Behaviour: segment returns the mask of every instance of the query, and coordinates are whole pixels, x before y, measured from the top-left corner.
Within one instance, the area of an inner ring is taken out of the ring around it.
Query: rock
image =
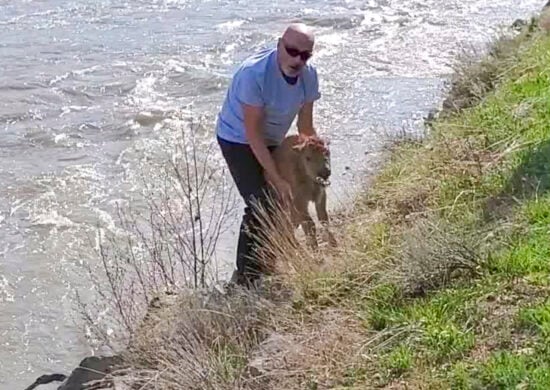
[[[523,27],[528,25],[528,21],[527,21],[523,19],[517,19],[513,22],[511,27],[516,30],[521,30]]]
[[[285,365],[284,357],[287,352],[297,350],[298,347],[290,337],[275,333],[270,335],[267,339],[262,342],[257,350],[252,355],[247,367],[248,374],[254,377],[265,376],[270,372],[277,369],[283,369]]]
[[[49,384],[53,382],[60,382],[64,381],[67,377],[63,374],[45,374],[36,379],[36,380],[32,385],[28,386],[25,390],[32,390],[41,385],[44,385]]]
[[[431,127],[433,124],[438,118],[440,114],[440,110],[435,108],[429,111],[425,117],[423,117],[424,125],[427,127]]]
[[[115,365],[121,362],[121,358],[116,356],[110,357],[103,357],[91,356],[83,359],[80,363],[78,367],[74,369],[68,377],[63,374],[48,374],[40,376],[34,383],[24,390],[32,390],[39,386],[55,382],[63,382],[58,388],[58,390],[84,390],[88,387],[84,386],[89,382],[101,380],[112,371]]]
[[[83,359],[80,363],[78,367],[74,369],[70,375],[62,385],[57,390],[85,390],[85,384],[92,381],[96,381],[102,379],[111,372],[116,364],[121,362],[121,358],[116,356],[110,357],[101,357],[91,356]]]

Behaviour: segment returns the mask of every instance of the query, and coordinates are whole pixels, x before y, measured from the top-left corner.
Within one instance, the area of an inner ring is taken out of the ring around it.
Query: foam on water
[[[14,302],[14,298],[13,289],[4,275],[0,275],[0,302]],[[1,333],[1,328],[0,331]]]
[[[242,26],[246,21],[244,20],[231,20],[233,21],[228,21],[217,25],[216,28],[220,31],[224,33],[226,33],[234,30]]]
[[[319,46],[316,49],[315,56],[311,62],[317,62],[319,58],[328,56],[332,56],[339,52],[342,46],[345,46],[349,38],[349,34],[345,32],[331,32],[324,34],[320,34],[315,43]]]
[[[42,214],[31,216],[31,226],[44,226],[56,228],[70,227],[75,226],[75,223],[65,216],[59,215],[56,210],[51,210],[50,212]]]

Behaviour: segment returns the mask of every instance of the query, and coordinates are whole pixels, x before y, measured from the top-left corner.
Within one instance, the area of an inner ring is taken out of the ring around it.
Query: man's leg
[[[231,174],[239,191],[246,205],[242,219],[237,247],[237,257],[236,262],[238,275],[243,281],[256,279],[259,275],[261,270],[259,260],[255,254],[256,249],[258,245],[257,229],[258,225],[255,214],[255,202],[261,205],[269,212],[267,198],[268,187],[264,177],[262,168],[248,145],[229,142],[218,138],[218,142]]]

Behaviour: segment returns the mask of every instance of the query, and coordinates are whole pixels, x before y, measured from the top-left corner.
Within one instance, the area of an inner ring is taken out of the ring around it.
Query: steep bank
[[[395,145],[389,162],[358,201],[354,213],[343,220],[340,249],[324,253],[323,264],[316,261],[318,254],[302,252],[289,256],[288,247],[281,245],[280,285],[258,295],[239,294],[219,297],[183,296],[152,314],[137,335],[126,357],[128,367],[117,376],[119,381],[137,384],[139,388],[261,389],[400,388],[548,388],[550,310],[547,301],[549,276],[550,154],[549,144],[550,65],[550,38],[533,26],[527,26],[517,39],[501,41],[489,57],[457,78],[449,104],[462,98],[460,106],[451,104],[431,125],[431,132],[424,141],[403,139]],[[290,300],[281,292],[292,292]]]

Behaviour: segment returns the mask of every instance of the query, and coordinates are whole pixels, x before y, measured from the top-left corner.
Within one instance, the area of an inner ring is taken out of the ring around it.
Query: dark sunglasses
[[[300,56],[300,57],[304,62],[308,61],[311,57],[312,53],[308,51],[301,51],[295,48],[289,47],[285,45],[284,46],[284,47],[286,51],[291,57],[295,57]]]

